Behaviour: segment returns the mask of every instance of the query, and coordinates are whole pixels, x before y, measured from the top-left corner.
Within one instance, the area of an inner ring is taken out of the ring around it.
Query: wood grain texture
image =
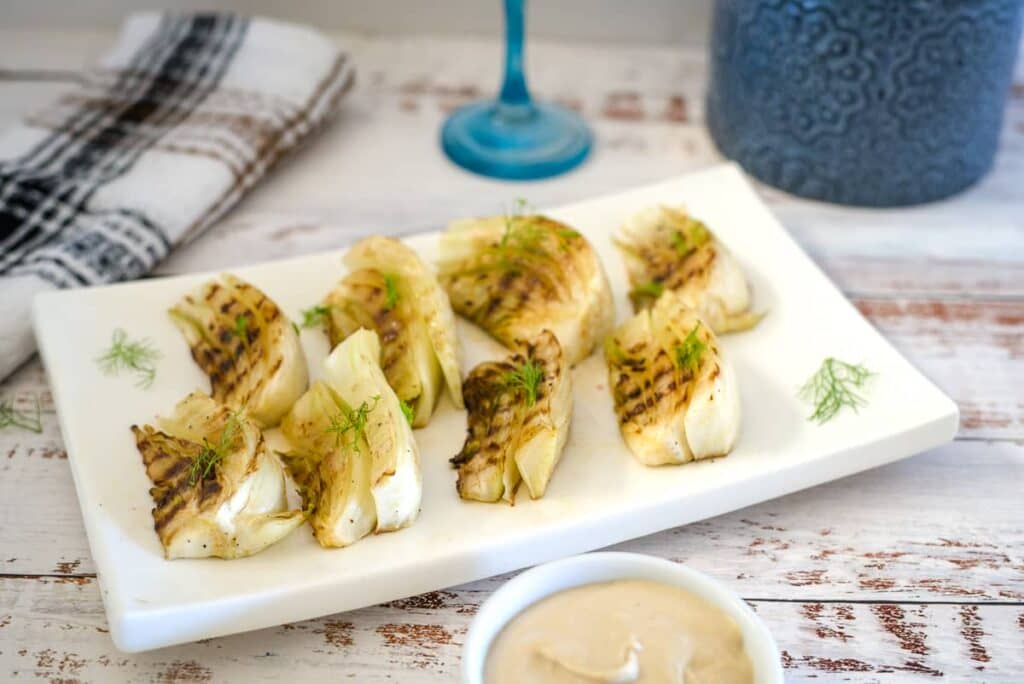
[[[639,539],[614,547],[671,558],[718,577],[745,596],[768,623],[782,648],[788,681],[958,681],[1019,682],[1024,668],[1024,519],[1019,495],[1024,469],[1024,243],[1021,180],[1024,176],[1024,67],[1019,69],[994,170],[969,192],[926,207],[882,211],[839,207],[802,200],[760,185],[758,190],[794,236],[875,326],[961,406],[960,441],[912,459],[703,522]],[[359,82],[334,125],[292,158],[210,232],[160,265],[161,274],[215,269],[335,248],[369,233],[402,233],[438,227],[456,216],[499,212],[519,195],[541,208],[641,184],[721,161],[703,126],[704,55],[666,47],[533,43],[530,47],[532,85],[539,94],[582,111],[598,140],[593,159],[578,172],[546,182],[510,185],[465,174],[444,161],[436,144],[437,129],[450,109],[493,91],[501,55],[495,41],[419,37],[396,39],[340,36],[358,62]],[[26,403],[39,396],[44,410],[42,435],[0,430],[0,680],[65,682],[348,681],[442,682],[456,679],[462,638],[476,608],[507,576],[354,612],[140,655],[118,654],[109,639],[62,442],[42,368],[33,360],[0,387],[0,397]],[[43,105],[111,41],[106,32],[18,32],[0,29],[0,127]]]
[[[487,592],[472,585],[334,616],[142,654],[117,654],[107,637],[98,585],[93,579],[4,579],[0,580],[0,656],[9,677],[75,684],[96,681],[198,682],[251,682],[260,681],[321,682],[326,678],[363,682],[449,682],[457,680],[461,646],[470,621]],[[952,681],[1014,681],[1024,660],[1024,610],[1022,606],[781,601],[753,600],[749,602],[770,627],[780,647],[789,682],[819,680],[924,682],[943,676]]]

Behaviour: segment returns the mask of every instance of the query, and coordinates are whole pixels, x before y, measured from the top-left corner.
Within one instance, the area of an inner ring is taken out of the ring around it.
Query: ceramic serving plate
[[[466,417],[444,400],[428,428],[416,432],[422,463],[424,493],[420,518],[406,531],[369,537],[346,549],[322,550],[305,527],[256,556],[238,560],[165,560],[153,526],[148,481],[128,427],[167,413],[193,389],[210,389],[165,310],[211,274],[200,274],[40,295],[34,303],[35,332],[51,383],[113,640],[124,651],[138,651],[343,611],[474,580],[703,519],[902,458],[951,440],[957,427],[957,407],[895,351],[854,309],[790,238],[734,167],[726,166],[545,212],[585,233],[601,256],[614,290],[619,321],[629,314],[625,270],[610,237],[626,216],[656,203],[683,203],[731,248],[752,281],[757,309],[769,312],[753,331],[722,337],[722,346],[738,372],[744,419],[738,447],[726,459],[650,469],[635,462],[619,436],[602,357],[597,353],[573,370],[574,414],[570,439],[544,498],[533,502],[522,490],[515,506],[462,502],[447,460],[460,449]],[[291,316],[318,302],[343,274],[340,251],[233,270],[267,292]],[[810,408],[796,397],[799,388],[828,355],[863,363],[876,373],[867,389],[869,404],[857,413],[846,411],[824,426],[807,421]],[[133,338],[148,337],[163,355],[151,388],[140,389],[129,376],[104,376],[95,361],[119,327]],[[459,321],[464,372],[483,359],[503,356],[503,350],[472,325]],[[328,350],[324,333],[308,329],[301,336],[314,376]],[[407,240],[430,263],[437,257],[438,235],[431,232]]]

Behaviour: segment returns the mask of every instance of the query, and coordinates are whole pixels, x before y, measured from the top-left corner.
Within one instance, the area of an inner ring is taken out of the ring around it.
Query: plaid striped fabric
[[[86,74],[80,87],[60,98],[53,106],[0,135],[0,290],[15,291],[24,299],[42,289],[100,284],[136,278],[150,271],[175,246],[197,236],[227,210],[275,164],[331,114],[353,81],[353,72],[344,53],[318,33],[305,28],[262,19],[250,20],[227,14],[153,15],[134,16],[127,21],[116,46],[100,67]],[[32,352],[27,316],[11,321],[10,303],[0,305],[0,378]]]

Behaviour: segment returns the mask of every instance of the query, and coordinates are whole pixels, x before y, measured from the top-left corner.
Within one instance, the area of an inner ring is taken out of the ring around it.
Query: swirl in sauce
[[[489,684],[690,684],[709,682],[720,684],[752,684],[753,668],[743,646],[742,634],[732,618],[715,605],[683,589],[647,580],[621,580],[580,586],[548,597],[515,616],[496,638],[488,654],[485,681]]]

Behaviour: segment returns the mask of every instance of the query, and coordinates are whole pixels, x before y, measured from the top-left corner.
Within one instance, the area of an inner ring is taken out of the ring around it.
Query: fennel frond
[[[235,336],[241,339],[245,348],[248,349],[249,345],[249,318],[247,314],[240,314],[235,318],[233,331]]]
[[[34,398],[34,415],[16,408],[13,401],[9,399],[0,402],[0,430],[9,427],[15,427],[37,433],[42,433],[41,410],[40,400],[37,394]]]
[[[675,347],[675,356],[677,365],[682,369],[687,370],[694,376],[700,368],[700,364],[707,346],[697,335],[701,323],[696,323],[692,329],[681,343]]]
[[[397,277],[391,274],[386,273],[382,274],[384,280],[386,292],[385,293],[385,309],[389,311],[393,309],[397,305],[399,298],[398,282]]]
[[[674,248],[682,255],[688,254],[691,250],[684,234],[681,231],[677,230],[672,232],[671,237],[671,242]]]
[[[329,306],[317,305],[301,311],[302,319],[301,328],[311,328],[320,327],[326,324],[330,310]]]
[[[124,330],[116,329],[113,333],[110,347],[95,360],[103,373],[107,375],[117,375],[123,370],[133,373],[138,376],[136,385],[144,389],[150,388],[155,378],[156,370],[156,361],[160,359],[161,355],[147,338],[136,341],[129,341]]]
[[[524,393],[528,408],[536,404],[538,387],[543,377],[543,370],[534,360],[530,359],[516,370],[507,372],[504,377],[505,386]]]
[[[360,452],[359,443],[360,439],[364,439],[369,415],[377,406],[380,400],[380,395],[374,395],[372,406],[365,401],[356,409],[350,409],[342,406],[342,411],[331,419],[331,423],[326,432],[335,434],[338,446],[342,444],[342,438],[349,432],[353,433],[352,445],[353,451]]]
[[[827,422],[837,415],[844,406],[852,408],[855,412],[867,402],[860,392],[870,377],[874,374],[861,364],[851,364],[828,356],[816,372],[800,390],[799,397],[815,405],[815,411],[807,418],[821,424]]]
[[[655,298],[659,297],[664,292],[664,286],[660,281],[652,280],[645,283],[640,284],[634,287],[629,295],[634,296],[645,296]]]
[[[207,476],[219,463],[231,449],[241,430],[241,424],[236,411],[229,416],[215,445],[204,438],[201,452],[194,457],[189,472],[189,484],[193,485],[197,482],[204,480]]]
[[[404,400],[400,400],[400,407],[404,416],[408,422],[410,426],[413,425],[415,418],[415,411],[413,407]]]

